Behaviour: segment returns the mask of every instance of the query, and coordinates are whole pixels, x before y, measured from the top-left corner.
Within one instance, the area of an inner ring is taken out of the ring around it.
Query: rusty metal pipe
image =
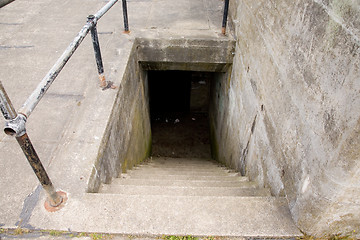
[[[104,74],[104,69],[102,60],[100,47],[98,37],[96,25],[96,23],[92,25],[91,31],[91,35],[94,51],[97,67],[100,80],[100,87],[106,87],[106,82]],[[93,15],[89,15],[88,18],[88,22],[92,22],[95,18],[95,16]]]
[[[122,0],[123,17],[124,19],[124,31],[125,33],[129,33],[130,32],[129,30],[128,17],[127,8],[127,4],[126,0]]]
[[[47,194],[50,207],[54,207],[58,208],[64,201],[64,197],[57,193],[40,160],[26,132],[25,125],[26,121],[26,117],[21,114],[17,114],[0,80],[0,107],[4,117],[6,120],[5,129],[5,133],[9,135],[15,135],[17,140],[27,159],[29,163]]]
[[[87,22],[50,70],[20,109],[18,115],[16,112],[0,80],[0,109],[6,121],[4,132],[9,135],[15,135],[20,146],[44,189],[48,195],[48,199],[45,203],[45,208],[49,211],[55,211],[61,208],[64,204],[67,198],[66,193],[61,191],[56,192],[54,187],[33,146],[26,132],[25,124],[27,119],[63,68],[90,30],[92,27],[96,31],[93,27],[96,26],[96,22],[119,0],[112,0],[97,12],[92,20]]]
[[[224,7],[223,19],[222,24],[222,34],[225,35],[226,35],[226,28],[227,22],[228,12],[229,4],[229,0],[225,0]]]
[[[28,133],[26,133],[21,136],[17,136],[16,138],[29,163],[37,177],[42,186],[46,192],[48,196],[48,198],[52,207],[57,207],[61,204],[63,203],[63,198],[56,192],[54,187],[49,177],[38,156],[27,134]]]
[[[21,108],[19,109],[19,113],[23,114],[28,118],[41,99],[54,81],[67,62],[76,50],[88,33],[92,27],[118,0],[113,0],[108,3],[94,15],[95,17],[92,22],[87,22],[83,27],[78,34],[70,44],[50,70],[38,85],[36,89],[32,93]]]

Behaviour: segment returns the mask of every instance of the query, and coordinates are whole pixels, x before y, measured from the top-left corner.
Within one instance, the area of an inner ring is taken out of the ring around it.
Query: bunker
[[[101,183],[109,183],[115,178],[151,156],[184,157],[196,157],[201,158],[212,157],[216,159],[218,152],[216,141],[212,133],[214,126],[215,113],[221,95],[217,90],[222,83],[228,81],[231,68],[235,42],[230,40],[188,39],[161,40],[157,39],[137,39],[133,47],[124,76],[109,123],[108,130],[101,148],[102,153],[98,159],[88,185],[88,192],[97,192]]]
[[[223,1],[129,1],[132,29],[130,35],[123,34],[115,13],[98,29],[104,61],[106,79],[115,82],[116,89],[103,91],[96,86],[98,74],[94,68],[93,53],[86,53],[86,45],[78,58],[73,58],[57,81],[44,98],[47,103],[39,106],[28,126],[34,143],[57,189],[66,191],[69,197],[65,207],[55,213],[46,212],[43,207],[44,197],[43,192],[21,161],[24,157],[14,146],[13,141],[2,138],[0,144],[4,176],[2,180],[4,195],[1,206],[2,215],[0,225],[11,228],[26,227],[37,229],[50,229],[129,234],[138,233],[198,234],[208,236],[209,228],[194,229],[192,223],[207,219],[201,227],[211,223],[218,235],[250,237],[292,237],[301,235],[300,231],[320,237],[336,234],[350,234],[359,238],[360,203],[359,170],[360,128],[359,113],[359,4],[354,1],[298,1],[290,4],[285,1],[230,1],[227,36],[221,35],[219,26]],[[73,21],[80,13],[86,16],[89,6],[102,3],[94,1],[83,7],[80,1],[57,2],[13,1],[15,5],[31,9],[24,16],[35,21],[7,17],[11,12],[4,12],[4,45],[1,49],[6,59],[3,63],[4,75],[16,105],[27,95],[50,58],[63,48],[77,28]],[[204,204],[204,199],[193,196],[185,198],[169,195],[156,198],[150,189],[145,188],[150,195],[126,195],[101,192],[102,187],[111,185],[156,156],[171,157],[175,163],[183,156],[210,158],[235,171],[238,179],[245,179],[248,186],[263,190],[260,197],[228,198],[226,204],[223,200],[231,189],[221,196],[206,197],[208,205]],[[169,215],[161,216],[164,205],[173,214],[173,206],[179,206],[179,199],[196,210],[204,206],[201,218],[191,210],[176,212],[183,216],[167,222],[154,221],[154,216],[167,220]],[[60,29],[65,25],[73,30],[61,32],[65,37],[47,35],[49,29]],[[54,15],[44,15],[50,9],[60,10]],[[213,202],[217,204],[219,212],[212,211]],[[173,231],[166,232],[171,222]],[[44,41],[45,34],[53,41]],[[23,35],[25,29],[35,29]],[[222,228],[217,227],[224,222],[228,223]],[[63,8],[69,13],[65,19]],[[65,44],[56,46],[64,38]],[[20,83],[25,85],[18,93]],[[261,222],[266,216],[269,221]],[[253,232],[245,232],[252,227]]]

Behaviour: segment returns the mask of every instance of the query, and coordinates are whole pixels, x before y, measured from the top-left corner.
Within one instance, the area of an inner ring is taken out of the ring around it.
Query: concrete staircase
[[[152,159],[114,180],[111,184],[102,186],[99,195],[112,195],[118,202],[126,205],[118,213],[122,223],[118,227],[118,233],[129,234],[162,235],[226,236],[249,237],[292,237],[302,235],[293,223],[285,199],[272,197],[269,190],[264,188],[258,188],[256,184],[241,176],[237,173],[220,166],[211,160],[201,159],[159,158]]]

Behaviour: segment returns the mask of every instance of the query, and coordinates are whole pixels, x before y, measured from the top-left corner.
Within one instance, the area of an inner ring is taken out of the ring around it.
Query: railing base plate
[[[61,191],[57,191],[57,195],[58,193],[62,198],[62,202],[57,206],[52,206],[50,202],[50,200],[51,199],[47,198],[44,204],[45,209],[49,212],[54,212],[59,210],[64,207],[68,199],[66,192]]]

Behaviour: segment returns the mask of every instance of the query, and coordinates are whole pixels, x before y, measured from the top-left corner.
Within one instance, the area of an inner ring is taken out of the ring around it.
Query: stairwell
[[[233,171],[228,169],[209,159],[187,158],[152,158],[117,178],[110,184],[103,184],[98,195],[112,195],[121,205],[126,206],[124,211],[117,211],[123,224],[118,226],[118,231],[127,234],[158,235],[183,235],[206,236],[276,237],[292,237],[301,235],[291,218],[285,198],[276,198],[271,196],[269,189],[259,187],[253,182]]]

